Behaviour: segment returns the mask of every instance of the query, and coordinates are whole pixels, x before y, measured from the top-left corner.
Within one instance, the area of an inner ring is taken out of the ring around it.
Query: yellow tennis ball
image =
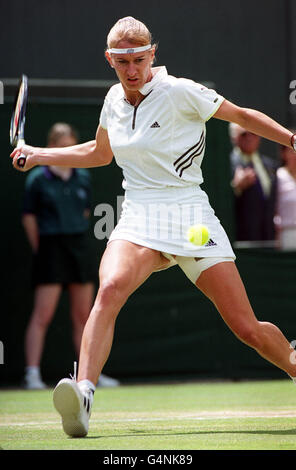
[[[193,244],[199,246],[201,246],[207,243],[209,239],[209,231],[208,229],[205,225],[199,224],[192,226],[188,229],[187,236],[188,240]]]

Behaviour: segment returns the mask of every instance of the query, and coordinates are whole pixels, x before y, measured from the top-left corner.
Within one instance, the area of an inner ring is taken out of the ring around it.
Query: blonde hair
[[[49,144],[55,144],[63,137],[73,137],[78,143],[79,137],[77,131],[70,125],[66,123],[62,122],[58,122],[53,125],[50,129],[47,136],[47,140]]]
[[[119,42],[123,40],[129,41],[130,43],[139,45],[144,46],[152,43],[152,36],[145,24],[138,20],[130,16],[118,20],[115,24],[111,29],[107,37],[107,48],[116,48]]]
[[[233,122],[230,122],[229,125],[229,133],[232,143],[236,143],[236,141],[240,134],[244,132],[246,130],[239,125]]]

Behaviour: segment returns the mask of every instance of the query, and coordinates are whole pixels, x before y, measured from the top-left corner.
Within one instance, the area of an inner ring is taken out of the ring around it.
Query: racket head
[[[15,100],[14,107],[11,118],[10,127],[10,142],[12,146],[17,147],[20,142],[24,142],[24,133],[25,117],[28,95],[28,81],[27,76],[23,74],[21,78]]]

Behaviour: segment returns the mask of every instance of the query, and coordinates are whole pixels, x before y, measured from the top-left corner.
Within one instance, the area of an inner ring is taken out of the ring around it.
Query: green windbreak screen
[[[213,306],[190,282],[177,266],[168,270],[154,274],[128,301],[120,313],[116,325],[113,348],[104,372],[126,380],[150,380],[154,378],[181,377],[206,378],[282,377],[283,373],[277,370],[236,338],[229,330]],[[24,364],[24,332],[31,313],[33,302],[30,277],[32,258],[21,223],[21,202],[26,175],[15,171],[8,156],[11,151],[8,138],[11,104],[3,104],[1,108],[0,122],[1,174],[1,207],[2,273],[2,315],[0,338],[4,346],[4,364],[0,365],[1,383],[19,382],[22,376]],[[295,307],[296,253],[285,254],[269,250],[237,250],[237,263],[258,319],[264,321],[272,321],[279,326],[290,341],[296,338]],[[207,148],[202,167],[205,179],[202,188],[207,191],[211,203],[231,240],[233,240],[233,204],[230,183],[229,155],[230,147],[227,124],[212,118],[207,125]],[[99,118],[100,106],[85,104],[29,103],[26,127],[26,142],[39,146],[45,146],[47,132],[50,126],[57,121],[67,121],[77,128],[82,142],[94,138]],[[70,372],[75,358],[71,334],[72,330],[67,295],[63,295],[54,319],[49,328],[41,368],[45,380],[54,381]],[[113,207],[115,224],[118,213],[118,202],[123,194],[121,171],[114,162],[106,167],[91,169],[93,192],[92,223],[89,235],[94,261],[98,266],[107,240],[100,240],[94,237],[94,228],[103,213],[95,209],[103,203]]]

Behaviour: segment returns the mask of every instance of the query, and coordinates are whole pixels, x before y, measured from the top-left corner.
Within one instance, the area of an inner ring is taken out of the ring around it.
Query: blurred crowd
[[[231,185],[233,189],[234,201],[234,215],[236,231],[235,236],[236,242],[249,242],[249,246],[273,246],[281,250],[296,250],[296,156],[292,148],[278,146],[275,157],[264,155],[260,149],[261,138],[236,124],[231,123],[228,128],[233,149],[230,155],[231,173]]]

